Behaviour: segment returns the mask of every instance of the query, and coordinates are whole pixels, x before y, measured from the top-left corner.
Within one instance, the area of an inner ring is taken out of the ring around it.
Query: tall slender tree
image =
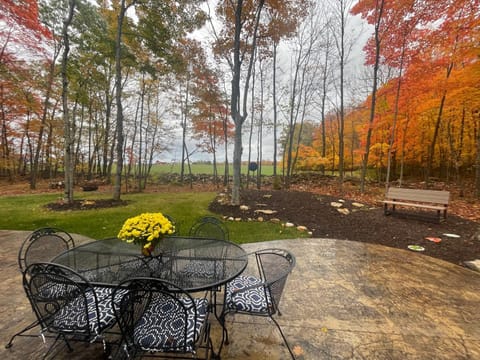
[[[240,205],[241,165],[241,161],[243,148],[242,139],[242,131],[243,125],[247,117],[248,96],[251,76],[254,63],[254,56],[258,38],[258,34],[262,11],[266,0],[260,0],[257,2],[250,0],[237,0],[233,1],[219,1],[216,12],[220,19],[225,25],[222,38],[217,38],[215,49],[216,53],[227,60],[232,73],[230,107],[230,111],[235,127],[234,149],[233,160],[233,181],[231,201],[234,205]],[[242,89],[241,85],[242,66],[245,70],[245,76]],[[234,22],[233,28],[226,25]]]
[[[382,38],[383,32],[381,32],[381,25],[383,21],[384,0],[375,0],[375,5],[373,17],[374,29],[374,35],[375,43],[374,41],[375,54],[373,66],[372,87],[369,123],[366,138],[362,169],[360,191],[365,192],[365,184],[367,173],[369,153],[370,153],[372,126],[375,116],[375,110],[377,98],[378,78],[378,74],[380,63],[380,55],[382,43]]]
[[[65,184],[64,199],[69,203],[73,203],[74,173],[74,162],[73,155],[74,149],[73,122],[70,116],[68,98],[68,82],[67,67],[70,48],[69,31],[69,27],[72,22],[76,5],[76,0],[69,0],[68,13],[63,21],[64,25],[62,30],[63,46],[63,50],[61,70],[62,78],[62,98],[63,116],[65,136],[65,151],[64,155],[65,177]]]
[[[338,168],[339,174],[339,183],[342,188],[343,186],[344,172],[344,149],[345,107],[345,69],[349,54],[350,48],[349,44],[347,42],[347,31],[349,16],[349,12],[352,5],[352,0],[339,0],[329,3],[331,4],[332,16],[330,24],[334,40],[338,55],[339,81],[338,85],[339,97],[339,103],[338,107],[339,113],[339,142],[338,146],[339,162]]]

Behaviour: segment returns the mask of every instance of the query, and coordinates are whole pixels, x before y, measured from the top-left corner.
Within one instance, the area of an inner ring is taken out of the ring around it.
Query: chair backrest
[[[263,281],[265,282],[267,291],[268,291],[273,303],[273,308],[270,310],[272,314],[276,312],[278,308],[288,276],[289,276],[295,265],[295,258],[293,254],[286,250],[282,249],[266,249],[255,252],[258,268]]]
[[[96,306],[96,311],[98,315],[98,301],[94,290],[87,280],[70,268],[58,264],[48,263],[33,263],[26,268],[23,274],[23,286],[34,311],[43,330],[47,330],[55,333],[78,334],[85,336],[93,336],[93,329],[98,328],[91,322],[100,321],[98,316],[92,317],[92,306]]]
[[[167,214],[163,214],[163,216],[169,220],[174,226],[175,230],[173,234],[172,235],[180,234],[179,233],[179,225],[173,217]]]
[[[75,246],[74,240],[70,234],[61,229],[50,227],[45,227],[34,231],[25,239],[20,248],[18,256],[18,262],[21,273],[32,263],[47,262],[51,260],[54,256]]]
[[[229,240],[229,234],[228,229],[222,221],[214,217],[209,216],[205,216],[198,220],[190,229],[189,236],[196,237],[217,239],[224,240]]]
[[[127,280],[119,284],[112,292],[114,313],[121,331],[123,339],[126,343],[127,348],[146,351],[181,352],[191,352],[194,344],[199,338],[189,338],[189,327],[197,328],[197,312],[196,303],[190,294],[173,284],[156,278],[139,277]]]

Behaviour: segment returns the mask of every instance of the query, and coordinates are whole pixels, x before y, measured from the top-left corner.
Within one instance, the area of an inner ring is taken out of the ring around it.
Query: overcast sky
[[[361,77],[365,69],[363,65],[364,58],[362,49],[369,35],[368,28],[366,24],[358,17],[350,16],[349,21],[350,30],[347,31],[352,39],[354,39],[352,49],[348,59],[348,64],[346,70],[346,78],[351,77],[356,78]],[[162,154],[162,161],[171,162],[177,162],[181,161],[182,137],[182,130],[180,126],[175,126],[172,138],[171,150]],[[273,156],[273,133],[269,130],[264,130],[262,156],[264,160],[272,160]],[[197,161],[212,160],[212,154],[206,153],[196,150],[195,141],[187,138],[187,146],[190,153],[194,151],[191,157],[191,161]],[[209,45],[213,38],[211,28],[208,23],[204,28],[194,33],[194,37],[203,43],[208,51]],[[291,56],[288,45],[283,45],[279,52],[281,58],[279,62],[284,70],[288,69]],[[242,161],[248,160],[248,136],[247,131],[249,127],[249,119],[244,123],[243,150]],[[217,154],[217,159],[222,162],[224,158],[223,146],[221,146]],[[256,139],[253,139],[253,145],[252,160],[256,160],[257,156],[256,147]],[[350,99],[353,95],[358,99],[364,99],[364,94],[350,94]],[[229,157],[231,161],[233,154],[233,144],[229,148]],[[230,91],[229,79],[225,79],[227,86],[227,91]],[[214,11],[214,6],[210,5],[211,11]],[[346,89],[347,92],[357,90],[350,89]],[[280,128],[278,136],[280,136],[281,130]],[[346,99],[346,104],[350,101]],[[217,1],[209,1],[211,3]],[[265,115],[266,119],[269,115]]]

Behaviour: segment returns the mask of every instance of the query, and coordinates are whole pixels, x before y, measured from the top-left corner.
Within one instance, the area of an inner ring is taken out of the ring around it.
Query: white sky
[[[366,24],[358,17],[349,17],[350,31],[350,37],[355,38],[346,71],[346,76],[359,77],[365,68],[363,67],[364,58],[362,49],[369,35],[369,31],[365,31]],[[162,161],[172,162],[181,160],[181,138],[181,128],[177,127],[173,141],[171,150],[162,154]],[[272,160],[273,156],[273,132],[264,130],[262,155],[264,160]],[[209,43],[213,40],[213,35],[209,23],[204,28],[194,33],[193,37],[201,41],[208,50]],[[244,123],[243,145],[243,149],[242,161],[248,160],[248,144],[249,136],[247,132],[249,128],[249,119]],[[191,161],[197,161],[212,160],[212,154],[208,154],[197,150],[191,157]],[[282,46],[280,56],[283,60],[280,59],[280,63],[288,64],[290,61],[290,51],[287,46]],[[252,160],[255,160],[257,156],[256,149],[256,134],[254,134],[252,156]],[[195,140],[187,139],[187,146],[190,152],[195,149]],[[224,159],[223,145],[217,154],[217,159]],[[229,147],[229,157],[231,161],[233,154],[233,145]],[[357,94],[357,98],[363,99],[365,95]],[[215,8],[212,4],[210,8],[213,13]],[[280,137],[281,129],[279,131],[278,138]],[[278,154],[280,154],[280,149],[278,149]],[[230,86],[228,82],[227,86]]]

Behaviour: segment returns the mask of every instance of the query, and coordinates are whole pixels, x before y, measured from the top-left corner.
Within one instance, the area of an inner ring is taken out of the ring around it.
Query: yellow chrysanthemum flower
[[[171,221],[161,213],[143,213],[141,214],[126,220],[123,225],[117,236],[120,239],[128,243],[141,244],[145,248],[155,245],[166,235],[171,235],[175,232],[175,228]]]

